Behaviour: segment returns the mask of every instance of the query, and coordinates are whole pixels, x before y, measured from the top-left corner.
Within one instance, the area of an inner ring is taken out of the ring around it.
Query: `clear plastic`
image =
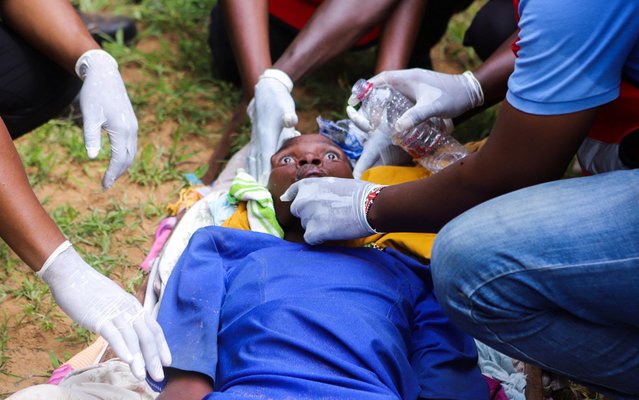
[[[394,127],[396,122],[402,114],[414,105],[410,100],[389,86],[375,87],[368,81],[361,79],[353,87],[349,104],[353,106],[361,102],[360,110],[364,113],[371,125],[370,129],[383,129],[390,135],[393,143],[406,151],[417,162],[432,173],[437,173],[449,165],[469,155],[467,149],[449,134],[452,129],[452,123],[449,119],[430,118],[412,129],[402,132],[396,131]]]

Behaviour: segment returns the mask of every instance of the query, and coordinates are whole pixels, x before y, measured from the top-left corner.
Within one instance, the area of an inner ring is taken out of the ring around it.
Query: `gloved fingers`
[[[305,231],[304,235],[304,239],[307,244],[314,245],[318,245],[323,243],[327,240],[324,234],[324,224],[318,223],[313,222],[315,221],[310,221],[307,227],[304,227]]]
[[[252,150],[248,153],[246,165],[247,171],[247,172],[256,179],[257,179],[258,175],[258,157],[254,154]]]
[[[375,165],[379,160],[381,156],[379,147],[372,145],[375,143],[369,143],[367,147],[365,145],[361,155],[357,161],[353,170],[353,175],[355,179],[360,179],[361,175],[368,169]]]
[[[132,363],[134,358],[126,343],[124,338],[119,330],[115,326],[111,321],[105,321],[101,327],[98,332],[110,345],[117,356],[124,362],[128,364]]]
[[[118,131],[114,130],[108,133],[111,140],[111,159],[103,179],[102,185],[105,190],[111,187],[115,181],[125,172],[133,162],[137,148],[137,128],[135,132],[130,131],[126,132]]]
[[[129,364],[131,368],[133,375],[140,380],[144,380],[146,376],[144,359],[140,347],[140,339],[138,336],[134,327],[135,319],[132,320],[130,315],[122,317],[118,317],[113,321],[115,328],[120,332],[127,347],[133,356],[132,360]],[[142,309],[140,308],[139,313],[142,314]]]
[[[280,196],[280,200],[284,202],[291,202],[297,197],[300,186],[303,182],[304,181],[298,181],[292,185]],[[294,214],[292,214],[298,217],[300,216]]]
[[[276,146],[276,150],[281,148],[284,143],[285,142],[290,139],[301,135],[301,133],[295,129],[293,128],[284,128],[281,133],[279,137],[278,142]]]
[[[369,120],[361,113],[351,106],[347,106],[346,110],[349,118],[359,129],[365,132],[369,133],[373,129]]]
[[[101,129],[106,120],[101,113],[97,115],[89,112],[85,112],[83,107],[82,111],[83,117],[83,127],[85,146],[89,159],[94,159],[98,156],[101,145]]]
[[[397,121],[394,127],[397,131],[401,132],[409,130],[435,115],[436,111],[433,105],[435,103],[420,103],[422,104],[417,104],[406,111]]]
[[[172,362],[172,358],[170,350],[165,338],[162,330],[160,326],[156,320],[152,316],[145,312],[146,323],[155,339],[155,342],[158,350],[161,363],[164,366],[170,366]]]
[[[438,85],[440,80],[437,73],[428,70],[416,69],[410,69],[391,71],[386,71],[381,73],[370,80],[375,86],[389,86],[395,89],[415,104],[420,96],[421,99],[424,85],[430,88]]]
[[[282,123],[283,127],[286,128],[293,128],[297,125],[298,121],[298,118],[294,110],[294,108],[292,112],[285,112],[283,116]]]
[[[302,227],[306,228],[306,222],[304,218],[308,215],[303,214],[305,209],[309,202],[313,200],[310,194],[314,185],[318,185],[321,179],[327,180],[331,178],[307,178],[294,183],[280,198],[282,201],[292,201],[290,208],[292,215],[301,218]]]
[[[375,86],[390,86],[395,87],[398,83],[402,82],[406,79],[407,71],[411,70],[393,70],[389,71],[384,71],[367,80]]]
[[[146,370],[152,379],[156,381],[164,381],[164,373],[160,359],[156,341],[148,325],[144,314],[142,312],[133,322],[133,327],[139,343]]]

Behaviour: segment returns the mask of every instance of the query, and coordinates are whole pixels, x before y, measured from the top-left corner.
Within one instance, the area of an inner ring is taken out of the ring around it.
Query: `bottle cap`
[[[354,106],[358,104],[369,92],[373,88],[373,84],[364,79],[359,79],[354,85],[352,89],[352,94],[348,101],[349,106]]]

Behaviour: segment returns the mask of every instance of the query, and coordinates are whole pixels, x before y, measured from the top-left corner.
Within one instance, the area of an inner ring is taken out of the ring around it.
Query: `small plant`
[[[10,340],[9,329],[9,319],[7,315],[5,309],[2,312],[3,315],[2,322],[0,322],[0,374],[10,375],[6,368],[7,363],[12,359],[7,353],[7,344]]]

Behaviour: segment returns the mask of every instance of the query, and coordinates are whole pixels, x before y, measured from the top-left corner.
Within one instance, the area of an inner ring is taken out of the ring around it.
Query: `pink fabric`
[[[140,264],[140,268],[146,272],[148,272],[154,259],[158,256],[163,247],[171,233],[177,222],[177,217],[167,217],[160,222],[156,231],[154,241],[148,254],[144,261]]]
[[[62,380],[65,376],[73,370],[72,366],[68,364],[63,364],[54,370],[52,374],[47,383],[50,384],[54,385],[58,385]]]
[[[509,400],[500,382],[493,378],[483,375],[487,383],[488,383],[489,389],[490,400]]]

